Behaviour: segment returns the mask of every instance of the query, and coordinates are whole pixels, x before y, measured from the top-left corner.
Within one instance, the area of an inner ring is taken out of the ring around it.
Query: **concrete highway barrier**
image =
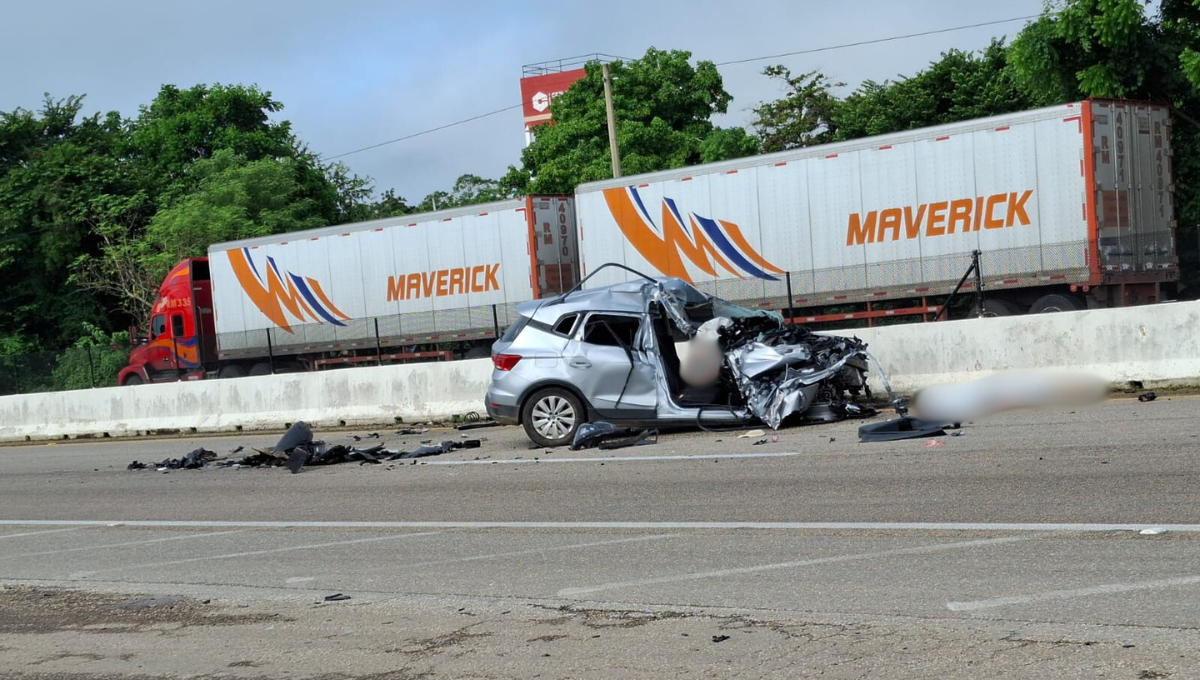
[[[491,371],[490,360],[463,361],[349,369],[224,380],[173,383],[0,397],[0,441],[25,441],[93,436],[125,436],[160,431],[211,432],[281,428],[300,419],[320,428],[344,425],[386,425],[435,419],[485,410],[483,401]],[[1148,387],[1200,384],[1200,301],[1115,309],[895,326],[845,331],[866,340],[897,390],[907,394],[924,386],[973,379],[1007,369],[1065,368],[1093,372],[1117,384],[1138,380]],[[880,390],[878,378],[873,377],[873,389]]]

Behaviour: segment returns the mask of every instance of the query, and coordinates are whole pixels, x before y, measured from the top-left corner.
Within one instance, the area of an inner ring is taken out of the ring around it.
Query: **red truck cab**
[[[147,335],[143,336],[134,329],[130,332],[133,348],[130,353],[129,364],[118,373],[118,385],[138,385],[143,383],[201,379],[205,377],[206,369],[215,359],[215,328],[213,314],[211,283],[207,258],[191,258],[181,262],[170,271],[161,285],[150,315]]]

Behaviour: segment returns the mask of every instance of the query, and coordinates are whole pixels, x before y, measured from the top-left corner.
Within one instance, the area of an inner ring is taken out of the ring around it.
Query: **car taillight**
[[[497,354],[492,357],[494,367],[498,370],[505,371],[509,371],[520,361],[521,357],[518,355]]]

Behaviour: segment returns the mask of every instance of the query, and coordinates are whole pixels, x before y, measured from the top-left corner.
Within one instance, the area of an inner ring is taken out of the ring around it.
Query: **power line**
[[[488,112],[471,117],[390,140],[357,149],[328,157],[326,160],[332,160],[354,154],[410,139],[474,121],[522,107],[522,103]]]
[[[1041,14],[1024,16],[909,34],[842,44],[778,54],[716,63],[716,66],[733,65],[822,52],[907,39],[1002,24],[1038,18]],[[522,103],[506,107],[400,137],[328,157],[326,160],[332,160],[400,142],[492,116],[522,107]]]
[[[799,55],[809,54],[853,47],[907,39],[1008,23],[1038,18],[1041,14],[1024,16],[960,26],[889,37],[815,48],[785,53],[723,62],[714,65],[718,66],[732,65]]]

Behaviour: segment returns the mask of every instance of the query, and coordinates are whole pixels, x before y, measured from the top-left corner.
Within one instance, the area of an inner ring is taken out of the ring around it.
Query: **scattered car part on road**
[[[946,434],[944,424],[921,420],[907,415],[903,415],[899,418],[877,423],[872,423],[860,426],[859,435],[860,442],[868,443],[875,442],[885,442],[909,439],[942,436]]]

